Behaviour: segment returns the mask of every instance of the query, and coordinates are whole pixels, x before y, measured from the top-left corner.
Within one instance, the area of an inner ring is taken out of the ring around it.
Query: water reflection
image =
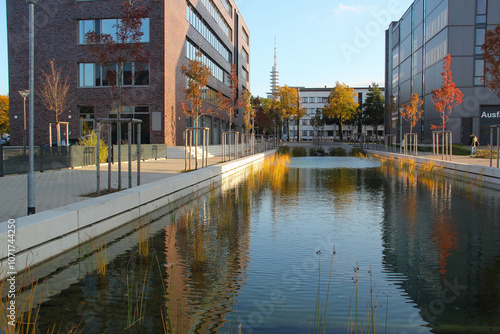
[[[150,233],[151,256],[146,258],[137,255],[137,222],[108,240],[108,268],[105,280],[99,279],[87,264],[92,252],[81,252],[65,268],[58,268],[45,278],[59,277],[63,287],[50,292],[40,311],[39,330],[44,333],[65,314],[61,326],[65,331],[82,321],[86,333],[116,333],[125,331],[143,333],[236,333],[240,327],[243,333],[312,333],[316,305],[324,305],[332,250],[336,248],[327,317],[322,320],[327,333],[345,333],[356,312],[354,305],[357,297],[359,324],[361,328],[372,297],[376,300],[377,313],[375,328],[377,332],[416,333],[500,332],[500,258],[499,193],[438,178],[426,178],[408,168],[391,169],[369,160],[318,157],[314,159],[292,159],[289,170],[283,169],[278,177],[264,178],[260,172],[248,176],[248,183],[232,182],[232,187],[214,186],[203,196],[170,208],[153,220]],[[352,284],[356,274],[358,285]]]
[[[249,187],[236,187],[218,197],[212,190],[211,196],[179,209],[180,216],[175,224],[171,224],[165,228],[165,282],[168,296],[166,304],[167,326],[169,333],[216,333],[224,323],[230,321],[226,316],[230,311],[238,291],[244,283],[246,267],[248,263],[249,227]]]
[[[421,176],[385,173],[386,182],[385,215],[383,227],[384,253],[383,263],[387,271],[404,275],[408,279],[397,283],[418,306],[420,316],[428,322],[435,333],[459,333],[500,332],[500,313],[498,293],[500,286],[500,249],[499,203],[500,197],[497,191],[478,188],[449,179],[434,181]]]

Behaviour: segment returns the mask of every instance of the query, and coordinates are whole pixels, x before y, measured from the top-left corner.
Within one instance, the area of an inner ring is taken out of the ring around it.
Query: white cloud
[[[360,12],[364,9],[362,6],[358,5],[349,5],[339,4],[339,6],[333,11],[337,14],[348,11],[349,12],[359,13]]]
[[[340,4],[333,10],[336,15],[342,14],[350,12],[355,14],[366,13],[368,12],[376,9],[376,6],[364,6],[355,4],[349,5]]]

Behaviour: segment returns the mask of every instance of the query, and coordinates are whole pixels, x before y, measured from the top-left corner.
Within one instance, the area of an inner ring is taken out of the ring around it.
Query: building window
[[[302,99],[302,103],[308,103],[308,98],[307,97],[303,97]]]
[[[249,75],[248,71],[244,68],[242,68],[242,76],[248,83],[249,79]]]
[[[85,38],[86,34],[90,32],[94,32],[99,35],[104,34],[111,35],[114,41],[118,40],[117,39],[117,30],[120,23],[121,25],[121,19],[94,19],[90,20],[81,20],[78,22],[79,36],[79,44],[87,44]],[[143,18],[142,21],[141,30],[142,34],[140,42],[145,43],[149,42],[149,18]]]
[[[199,13],[189,4],[187,4],[186,14],[186,18],[191,25],[197,30],[222,57],[230,63],[232,62],[232,54],[217,36],[213,31],[203,20]]]
[[[228,85],[228,74],[218,65],[213,61],[204,53],[200,51],[201,55],[200,61],[208,67],[210,68],[213,77]],[[197,53],[200,49],[190,41],[186,39],[186,57],[191,60],[197,60]]]
[[[246,63],[249,63],[249,56],[248,52],[244,49],[242,49],[242,57]]]
[[[106,67],[93,63],[79,63],[79,87],[90,87],[113,86],[117,85],[116,78],[118,71],[117,65],[115,64]],[[122,86],[145,86],[149,85],[149,64],[132,63],[125,63],[123,66],[121,81]],[[115,81],[114,85],[111,83]]]
[[[229,13],[232,18],[232,6],[229,1],[230,0],[222,0],[222,3],[227,12]]]
[[[478,86],[483,85],[484,69],[484,60],[482,59],[476,59],[475,62],[474,82],[474,85]]]
[[[141,126],[141,144],[150,144],[150,111],[148,106],[121,106],[120,118],[131,118],[138,119],[142,121]],[[121,123],[121,139],[123,143],[127,143],[129,139],[128,136],[128,123]],[[136,144],[137,140],[137,130],[136,126],[132,126],[132,138],[130,138],[132,144]],[[117,118],[117,107],[109,107],[109,118]],[[113,143],[117,143],[117,135],[116,126],[113,126],[112,131],[112,139]]]
[[[322,103],[328,103],[328,97],[322,97]]]
[[[477,10],[476,14],[479,15],[486,15],[487,11],[487,0],[477,0]]]
[[[223,17],[221,13],[218,9],[213,1],[214,0],[202,0],[202,2],[214,19],[219,26],[228,37],[231,41],[232,39],[232,30],[227,22]],[[224,4],[224,0],[222,1]]]
[[[78,106],[80,124],[79,125],[79,137],[82,137],[88,134],[93,131],[95,127],[95,123],[94,122],[95,116],[94,107],[92,106],[80,106],[79,108]]]
[[[242,32],[243,38],[246,44],[249,45],[250,45],[249,39],[249,35],[248,34],[245,30],[246,29],[242,28]]]
[[[218,106],[217,95],[218,94],[217,91],[209,87],[204,87],[206,88],[202,89],[201,96],[202,100],[206,102],[215,106]]]

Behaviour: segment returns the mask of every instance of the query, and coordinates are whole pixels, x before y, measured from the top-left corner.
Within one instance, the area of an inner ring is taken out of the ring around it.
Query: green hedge
[[[301,147],[293,147],[292,150],[292,156],[295,157],[303,157],[307,156],[307,150],[305,148]]]
[[[338,147],[334,147],[336,148],[330,148],[329,153],[330,156],[347,156],[346,150],[344,148]]]

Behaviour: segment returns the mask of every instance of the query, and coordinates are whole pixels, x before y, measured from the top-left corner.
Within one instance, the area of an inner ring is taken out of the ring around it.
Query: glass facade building
[[[500,101],[492,91],[483,85],[484,63],[481,50],[486,30],[494,28],[500,21],[500,1],[488,0],[416,0],[399,20],[391,23],[386,33],[386,99],[387,103],[386,118],[386,133],[401,136],[401,119],[400,114],[402,105],[409,103],[410,94],[416,93],[423,102],[424,116],[415,128],[421,142],[426,143],[432,142],[432,126],[442,124],[440,114],[435,111],[432,99],[432,91],[442,86],[442,59],[448,54],[452,56],[451,69],[454,82],[464,95],[463,104],[453,108],[453,113],[448,121],[446,130],[453,132],[453,142],[467,144],[471,133],[475,133],[483,146],[489,142],[489,125],[500,123],[500,119],[496,120],[482,118],[482,110],[500,109]],[[409,132],[409,125],[403,119],[402,124],[402,133]]]

